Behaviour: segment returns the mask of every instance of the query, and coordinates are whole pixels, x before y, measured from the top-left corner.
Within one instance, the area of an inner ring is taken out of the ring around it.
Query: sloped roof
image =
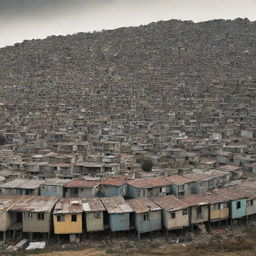
[[[10,211],[19,212],[50,212],[53,208],[58,199],[58,197],[54,196],[21,196],[19,200],[10,208]]]
[[[135,213],[143,213],[153,211],[161,210],[161,208],[152,201],[150,199],[146,198],[140,198],[136,199],[126,200],[126,201],[130,206]]]
[[[61,214],[78,213],[82,213],[83,211],[82,200],[78,198],[62,198],[60,199],[59,199],[55,206],[53,213],[54,214]]]
[[[172,195],[167,195],[169,196],[161,197],[155,197],[151,198],[152,201],[160,207],[168,211],[174,210],[185,209],[183,208],[188,208],[188,206],[187,204],[176,197]]]
[[[163,178],[159,177],[156,178],[140,179],[133,180],[128,182],[128,184],[134,187],[141,188],[145,188],[158,187],[171,185],[171,182],[170,182]]]
[[[86,198],[82,199],[83,210],[86,212],[104,211],[106,210],[101,201],[100,198]]]
[[[65,187],[70,188],[74,188],[78,187],[83,188],[92,188],[100,184],[100,182],[98,181],[87,180],[78,178],[79,179],[74,179],[70,181],[70,182],[65,185]]]
[[[107,197],[105,198],[101,198],[101,201],[106,209],[108,213],[126,213],[133,212],[133,211],[129,205],[124,199],[123,197]]]
[[[164,178],[168,181],[176,185],[181,185],[192,182],[194,181],[190,179],[180,175],[171,175],[173,176],[166,177]]]

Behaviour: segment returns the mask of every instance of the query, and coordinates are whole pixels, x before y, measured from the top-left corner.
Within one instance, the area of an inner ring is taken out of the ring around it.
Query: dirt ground
[[[111,240],[94,238],[85,240],[78,244],[64,243],[50,243],[47,248],[41,251],[33,251],[29,252],[25,251],[11,252],[1,251],[0,256],[24,255],[51,256],[119,256],[170,256],[232,256],[236,255],[243,256],[249,256],[256,255],[256,227],[252,227],[250,226],[238,226],[230,228],[216,228],[209,234],[205,234],[199,233],[195,234],[187,233],[181,235],[175,236],[172,235],[167,238],[162,234],[155,234],[154,238],[146,237],[142,238],[141,241],[128,239],[124,236],[119,236]]]

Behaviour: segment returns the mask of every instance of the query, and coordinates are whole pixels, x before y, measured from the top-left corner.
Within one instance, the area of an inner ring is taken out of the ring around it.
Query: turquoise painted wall
[[[144,220],[144,214],[135,214],[135,223],[137,231],[141,233],[149,232],[159,230],[161,229],[161,210],[158,211],[148,212],[148,220]]]
[[[128,213],[124,213],[120,214],[110,214],[109,217],[109,223],[111,231],[115,232],[116,231],[122,231],[129,230],[130,228],[130,217],[129,219],[130,214]]]
[[[237,200],[232,200],[231,203],[231,218],[234,219],[244,217],[246,214],[246,199],[241,199]],[[240,208],[237,208],[237,207],[239,204],[240,201]]]

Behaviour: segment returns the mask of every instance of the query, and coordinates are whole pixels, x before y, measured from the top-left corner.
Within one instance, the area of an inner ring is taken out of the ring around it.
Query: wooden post
[[[3,234],[3,241],[6,242],[7,235],[6,237],[6,231],[4,231]]]

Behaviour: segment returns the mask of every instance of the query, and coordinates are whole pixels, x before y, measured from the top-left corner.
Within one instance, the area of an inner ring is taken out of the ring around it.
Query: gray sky
[[[256,20],[256,0],[0,0],[0,47],[13,44],[17,42],[21,42],[26,39],[40,38],[44,38],[50,35],[61,35],[72,34],[78,32],[86,32],[95,30],[110,29],[126,26],[132,26],[144,24],[160,20],[179,19],[184,20],[203,21],[213,19],[234,19],[238,17]]]

